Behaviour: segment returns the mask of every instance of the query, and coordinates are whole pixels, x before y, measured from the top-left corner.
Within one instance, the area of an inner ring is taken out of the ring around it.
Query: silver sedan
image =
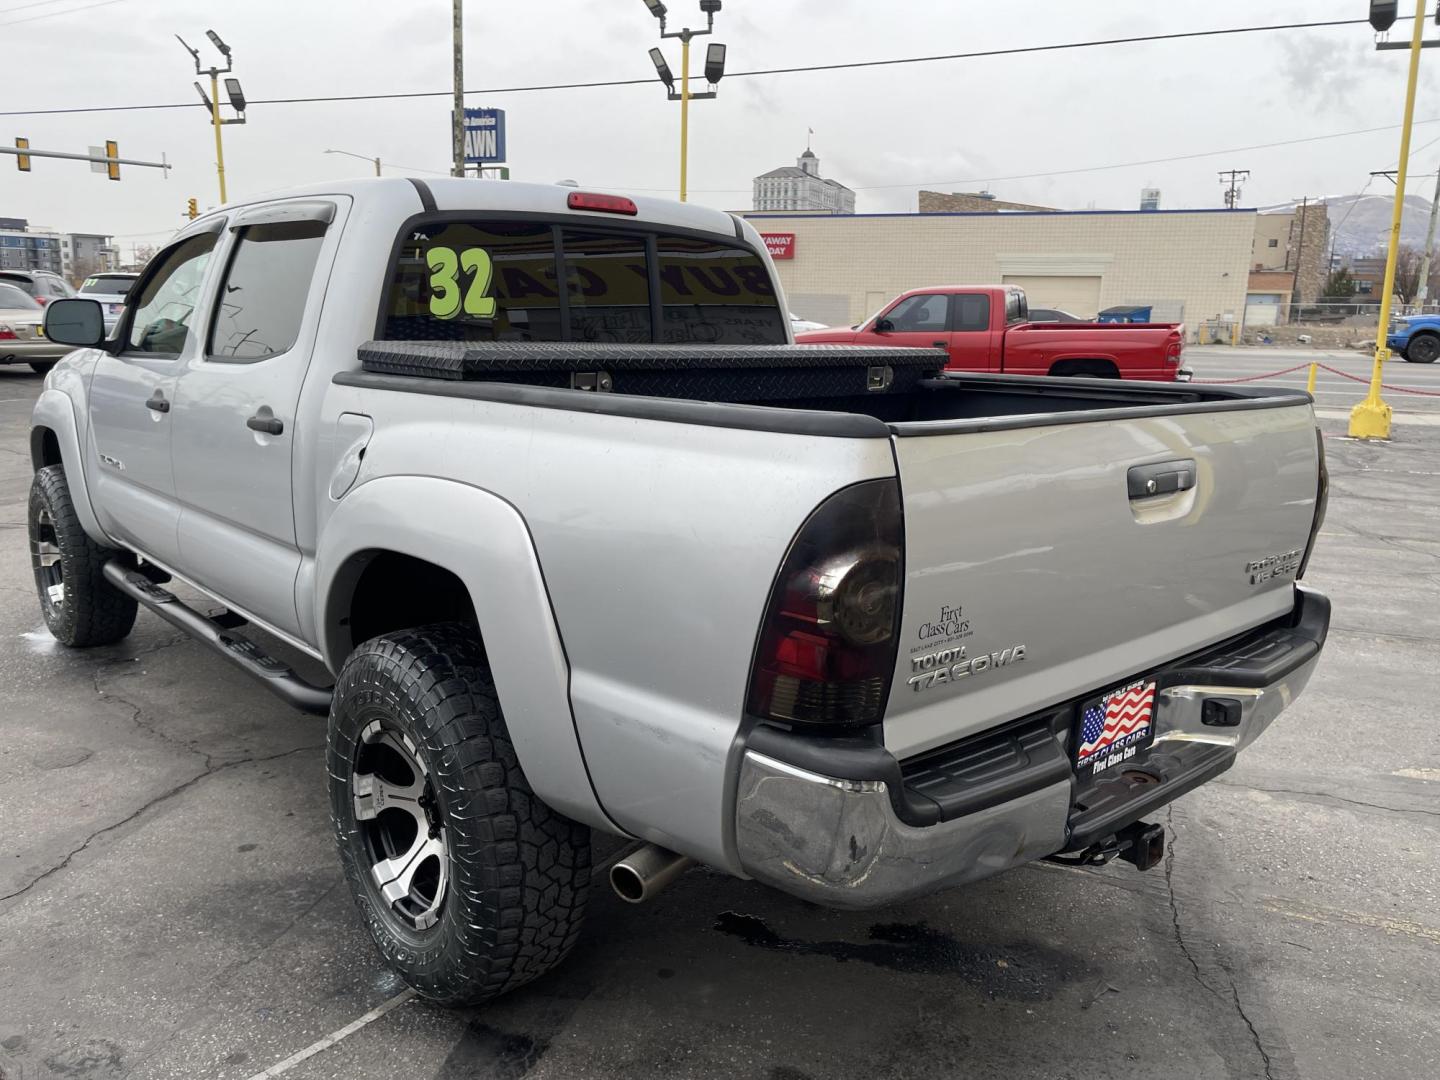
[[[32,298],[17,286],[0,283],[0,365],[26,363],[35,371],[42,374],[48,372],[58,359],[70,351],[69,347],[51,342],[43,335],[44,309]]]

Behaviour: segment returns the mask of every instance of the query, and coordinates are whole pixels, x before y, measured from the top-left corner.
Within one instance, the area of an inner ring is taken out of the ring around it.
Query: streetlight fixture
[[[661,50],[657,47],[649,49],[649,54],[656,68],[659,78],[666,86],[668,91],[673,95],[674,89],[674,77]]]
[[[722,10],[722,0],[699,0],[700,11],[706,16],[706,29],[694,30],[687,27],[675,32],[666,31],[668,10],[662,0],[643,0],[651,14],[659,21],[661,39],[679,38],[682,44],[681,91],[676,93],[674,76],[659,47],[648,50],[660,81],[666,86],[668,99],[681,101],[680,165],[679,201],[688,201],[688,109],[690,100],[714,99],[717,95],[715,87],[724,75],[727,46],[717,43],[709,44],[705,66],[705,77],[710,88],[707,92],[695,93],[690,92],[690,43],[692,38],[713,33],[714,16]]]
[[[354,157],[358,159],[373,163],[376,176],[381,176],[381,159],[377,156],[372,158],[368,156],[344,150],[330,149],[323,150],[323,154],[337,154]]]
[[[210,115],[215,134],[217,178],[221,205],[227,202],[221,130],[223,125],[247,123],[244,115],[246,103],[238,78],[225,79],[226,92],[232,106],[238,115],[229,119],[222,119],[219,95],[219,76],[233,71],[233,61],[230,47],[212,30],[206,30],[206,36],[223,57],[226,66],[221,68],[213,64],[206,68],[197,49],[191,47],[177,33],[176,38],[193,58],[197,75],[210,75],[210,92],[208,96],[199,82],[195,83],[196,90]]]

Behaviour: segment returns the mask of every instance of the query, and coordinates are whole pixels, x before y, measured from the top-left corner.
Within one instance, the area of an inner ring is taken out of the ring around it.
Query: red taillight
[[[1184,344],[1182,336],[1177,335],[1170,340],[1167,346],[1166,353],[1167,360],[1173,361],[1178,363],[1183,353]]]
[[[0,324],[0,340],[18,340],[18,335],[7,325]]]
[[[34,298],[38,304],[42,307],[46,305],[49,301],[50,297],[38,296],[34,297]]]
[[[792,544],[771,591],[751,673],[747,706],[751,716],[796,725],[859,726],[881,722],[896,660],[902,587],[902,520],[898,482],[893,479],[858,483],[830,497],[811,514]]]
[[[568,205],[570,209],[621,214],[633,216],[638,215],[638,208],[631,199],[619,196],[581,192],[571,192],[568,196]]]

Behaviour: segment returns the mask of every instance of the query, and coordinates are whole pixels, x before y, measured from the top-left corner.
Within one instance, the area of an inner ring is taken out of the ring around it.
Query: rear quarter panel
[[[1166,347],[1175,329],[1171,324],[1117,326],[1096,324],[1023,324],[1008,329],[1004,342],[1004,371],[1009,374],[1046,375],[1057,363],[1068,360],[1107,360],[1114,363],[1122,378],[1157,381],[1173,381],[1178,365],[1165,362]]]
[[[756,633],[775,573],[797,529],[815,506],[835,490],[860,480],[895,475],[889,440],[828,438],[690,425],[455,398],[333,386],[330,409],[369,413],[376,423],[356,491],[380,477],[437,477],[456,481],[508,501],[529,527],[568,664],[575,726],[595,791],[611,820],[628,832],[738,873],[730,827],[735,747]],[[529,617],[519,610],[480,630],[487,639],[506,632],[505,618]],[[442,518],[452,511],[442,502],[419,513]]]

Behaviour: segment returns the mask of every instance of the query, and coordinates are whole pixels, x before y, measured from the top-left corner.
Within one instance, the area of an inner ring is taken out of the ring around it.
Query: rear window
[[[774,344],[786,342],[784,323],[770,276],[762,260],[753,253],[718,241],[662,235],[657,242],[662,313],[661,342],[674,343]]]
[[[88,294],[125,295],[135,280],[135,276],[127,275],[96,275],[88,278],[83,282],[79,290],[79,294],[84,295]]]
[[[14,284],[0,283],[0,309],[19,310],[37,310],[41,307],[30,295]]]
[[[384,338],[398,340],[551,341],[775,344],[786,342],[786,324],[764,261],[752,252],[723,241],[572,224],[560,226],[519,221],[461,221],[425,224],[414,229],[400,243],[381,328]]]

